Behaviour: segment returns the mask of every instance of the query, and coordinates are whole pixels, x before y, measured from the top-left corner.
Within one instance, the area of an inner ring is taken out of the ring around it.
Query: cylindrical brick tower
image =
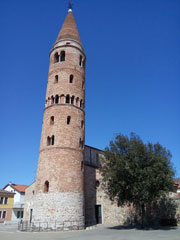
[[[73,14],[70,8],[61,30],[53,47],[50,53],[50,62],[46,96],[44,113],[40,148],[35,190],[32,219],[35,222],[47,222],[50,224],[55,222],[73,222],[74,225],[84,226],[84,163],[85,117],[84,107],[85,99],[85,63],[86,57],[80,39]]]

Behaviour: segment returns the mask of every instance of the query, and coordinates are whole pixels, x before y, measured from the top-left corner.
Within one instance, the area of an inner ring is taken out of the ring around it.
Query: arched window
[[[67,119],[67,124],[69,125],[71,120],[71,116],[68,116]]]
[[[63,61],[65,61],[65,51],[61,51],[60,55],[60,59],[61,63]]]
[[[58,104],[59,102],[59,96],[57,94],[55,97],[55,104]]]
[[[49,191],[49,182],[47,181],[45,181],[44,186],[44,193],[50,192]]]
[[[55,138],[54,135],[52,135],[51,140],[51,145],[54,145]]]
[[[51,104],[54,104],[54,98],[55,97],[51,96]]]
[[[54,116],[51,116],[50,121],[50,125],[53,125],[54,123]]]
[[[69,83],[73,83],[73,75],[71,74],[69,78]]]
[[[55,138],[53,134],[52,137],[49,137],[48,135],[47,140],[47,146],[52,145],[54,145]]]
[[[62,95],[60,97],[60,103],[65,103],[65,97],[66,96]]]
[[[49,106],[51,101],[51,98],[49,96],[48,99],[47,106]]]
[[[76,98],[76,106],[79,106],[79,98]]]
[[[51,141],[51,139],[48,135],[47,140],[47,146],[49,146]]]
[[[96,187],[99,187],[100,185],[100,184],[99,180],[96,180]]]
[[[66,103],[70,103],[70,96],[68,94],[66,97]]]
[[[58,83],[58,75],[56,75],[54,81],[54,83]]]
[[[79,61],[79,65],[82,66],[82,56],[80,54]]]
[[[82,119],[81,124],[81,128],[85,127],[84,126],[84,121]]]
[[[71,99],[71,104],[74,104],[74,98],[76,97],[72,96]]]
[[[59,56],[57,52],[56,52],[54,56],[54,63],[59,62]]]

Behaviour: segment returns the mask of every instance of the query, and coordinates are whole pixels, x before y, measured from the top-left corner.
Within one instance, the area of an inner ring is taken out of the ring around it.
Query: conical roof
[[[64,23],[56,40],[56,42],[62,39],[69,38],[70,38],[77,41],[81,44],[81,42],[78,31],[76,24],[75,19],[71,10],[69,10],[64,22]]]

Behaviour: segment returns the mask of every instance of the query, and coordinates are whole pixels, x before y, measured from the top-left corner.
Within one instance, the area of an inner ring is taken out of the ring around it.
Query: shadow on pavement
[[[134,226],[130,225],[116,225],[118,226],[107,227],[107,229],[116,230],[128,230],[133,229],[146,231],[151,230],[177,230],[178,227],[176,226],[146,226],[143,228],[139,225]]]

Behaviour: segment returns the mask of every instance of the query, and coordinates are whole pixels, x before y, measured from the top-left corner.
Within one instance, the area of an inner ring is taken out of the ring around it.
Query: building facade
[[[12,210],[11,219],[9,219],[13,222],[17,222],[23,219],[24,213],[24,207],[25,191],[28,186],[29,185],[24,185],[8,183],[3,189],[7,191],[12,193],[14,197],[13,199]]]
[[[11,221],[12,215],[12,211],[14,199],[14,193],[12,192],[7,191],[3,189],[0,189],[0,222],[2,222]]]

